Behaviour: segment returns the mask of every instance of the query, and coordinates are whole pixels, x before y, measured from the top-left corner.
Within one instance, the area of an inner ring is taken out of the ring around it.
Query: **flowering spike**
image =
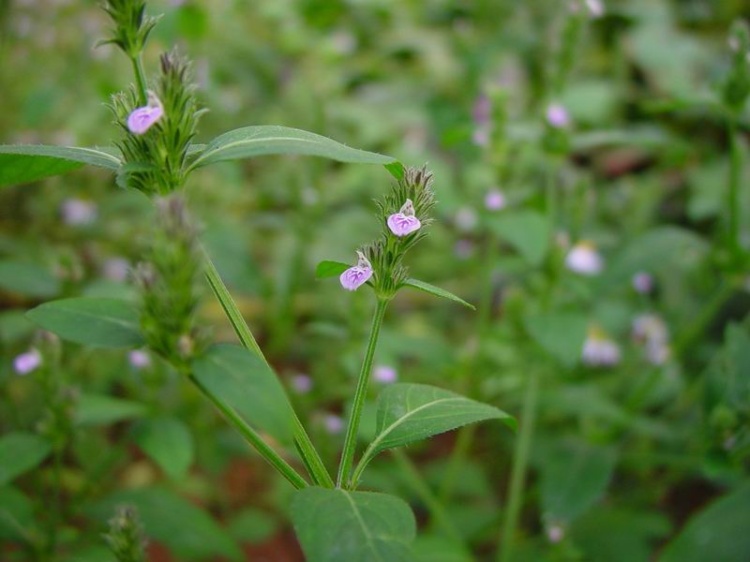
[[[340,277],[340,280],[342,287],[350,291],[354,291],[355,290],[368,281],[373,274],[373,270],[371,264],[361,251],[357,251],[358,257],[358,261],[357,265],[350,268],[343,272]]]
[[[405,236],[417,230],[421,227],[421,223],[415,215],[414,206],[412,200],[408,198],[397,214],[393,214],[388,217],[387,222],[389,228],[394,235],[401,237]]]
[[[127,122],[128,129],[134,134],[140,135],[146,132],[163,116],[164,112],[162,104],[153,92],[149,92],[148,105],[134,109],[128,117]]]

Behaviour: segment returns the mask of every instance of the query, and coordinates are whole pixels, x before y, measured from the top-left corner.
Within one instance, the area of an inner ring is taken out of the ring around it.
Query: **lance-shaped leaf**
[[[19,475],[38,466],[47,456],[51,450],[49,442],[37,435],[24,432],[10,432],[0,438],[0,476],[0,486],[3,486]]]
[[[280,126],[252,126],[232,130],[217,137],[207,144],[204,150],[197,155],[191,164],[191,168],[196,168],[222,161],[249,158],[262,155],[279,155],[283,154],[316,156],[323,157],[342,162],[384,165],[397,179],[402,172],[402,165],[392,157],[353,148],[318,134],[298,129]]]
[[[294,413],[279,379],[266,363],[255,354],[240,346],[223,344],[212,347],[206,354],[193,363],[193,374],[207,392],[215,395],[230,406],[255,429],[266,432],[283,443],[291,443],[294,435]]]
[[[475,306],[452,293],[446,290],[416,279],[409,278],[404,282],[404,286],[408,286],[433,295],[453,301],[469,308],[475,311]]]
[[[40,145],[0,145],[0,187],[32,182],[48,177],[65,173],[86,165],[90,165],[116,171],[122,163],[119,158],[105,150],[79,147],[64,147]]]
[[[499,419],[514,429],[516,425],[515,419],[496,407],[466,398],[450,391],[428,385],[400,383],[389,386],[380,395],[377,402],[376,427],[376,437],[368,447],[355,471],[352,482],[356,484],[366,464],[380,452],[387,449],[405,445],[476,422],[492,419]]]
[[[316,487],[309,487],[295,492],[291,508],[293,522],[296,533],[307,559],[312,562],[412,562],[411,544],[416,534],[416,525],[412,511],[403,500],[386,494],[367,492],[352,492],[339,489],[328,489]]]
[[[139,328],[139,310],[136,304],[125,300],[106,298],[72,298],[48,302],[29,311],[26,315],[29,319],[41,327],[56,334],[66,340],[99,347],[123,348],[143,346],[144,340]]]

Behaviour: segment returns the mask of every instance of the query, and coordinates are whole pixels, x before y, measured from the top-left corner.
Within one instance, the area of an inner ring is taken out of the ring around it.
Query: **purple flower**
[[[384,384],[388,384],[396,382],[398,378],[397,370],[391,366],[385,365],[377,365],[373,370],[373,379],[377,382]]]
[[[344,427],[344,423],[341,417],[337,415],[333,414],[327,414],[324,418],[323,422],[326,430],[329,434],[335,435],[341,433]]]
[[[604,266],[603,260],[593,244],[587,241],[582,241],[575,245],[567,254],[565,260],[566,267],[573,272],[585,275],[596,275],[601,272]]]
[[[357,265],[350,268],[343,272],[340,277],[340,280],[342,287],[350,291],[354,291],[369,280],[373,274],[372,267],[370,263],[361,251],[357,251],[358,259]]]
[[[641,271],[635,274],[632,279],[632,284],[635,291],[641,294],[647,294],[651,292],[653,288],[654,283],[653,278],[649,273]]]
[[[389,228],[393,234],[399,237],[405,236],[417,230],[421,227],[421,223],[415,215],[414,205],[408,198],[397,214],[393,214],[388,217],[387,222]]]
[[[14,362],[14,369],[18,375],[26,375],[38,368],[42,363],[42,357],[40,353],[37,349],[32,348],[32,349],[15,357]]]
[[[151,364],[151,357],[146,351],[142,350],[133,350],[128,353],[128,360],[132,367],[138,370],[148,368]]]
[[[491,211],[495,211],[503,209],[506,205],[506,199],[504,195],[500,190],[496,189],[492,189],[486,194],[484,202],[487,209]]]
[[[67,224],[73,226],[85,226],[91,224],[96,220],[98,212],[96,204],[92,202],[80,199],[70,198],[63,202],[60,209],[63,221]]]
[[[305,374],[297,374],[291,377],[291,384],[294,390],[299,394],[307,394],[312,390],[313,384],[311,377]]]
[[[570,118],[566,108],[562,105],[558,103],[552,103],[547,107],[546,114],[546,119],[549,125],[554,128],[562,128],[568,126],[570,122]]]
[[[162,116],[164,112],[162,105],[158,98],[150,91],[149,96],[148,105],[137,108],[131,112],[127,120],[127,126],[131,133],[139,135],[146,133]]]

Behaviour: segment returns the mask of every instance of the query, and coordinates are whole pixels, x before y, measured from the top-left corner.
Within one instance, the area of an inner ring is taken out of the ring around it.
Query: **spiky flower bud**
[[[117,509],[116,515],[109,522],[109,532],[103,535],[118,562],[146,562],[145,549],[146,542],[136,509],[131,506],[122,506]]]
[[[102,7],[114,23],[110,38],[100,41],[97,45],[110,44],[115,44],[131,59],[136,58],[142,51],[145,43],[150,33],[161,17],[145,16],[145,10],[146,4],[145,0],[108,0],[103,3]]]

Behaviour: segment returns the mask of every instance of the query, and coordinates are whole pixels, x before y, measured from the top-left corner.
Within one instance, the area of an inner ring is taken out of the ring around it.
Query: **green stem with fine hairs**
[[[373,319],[367,347],[360,371],[354,397],[337,478],[336,487],[350,487],[351,481],[351,476],[358,432],[367,391],[375,351],[380,330],[389,300],[379,298]]]
[[[144,107],[148,102],[148,92],[147,83],[140,53],[130,58],[133,67],[133,71],[136,79],[140,102]]]

